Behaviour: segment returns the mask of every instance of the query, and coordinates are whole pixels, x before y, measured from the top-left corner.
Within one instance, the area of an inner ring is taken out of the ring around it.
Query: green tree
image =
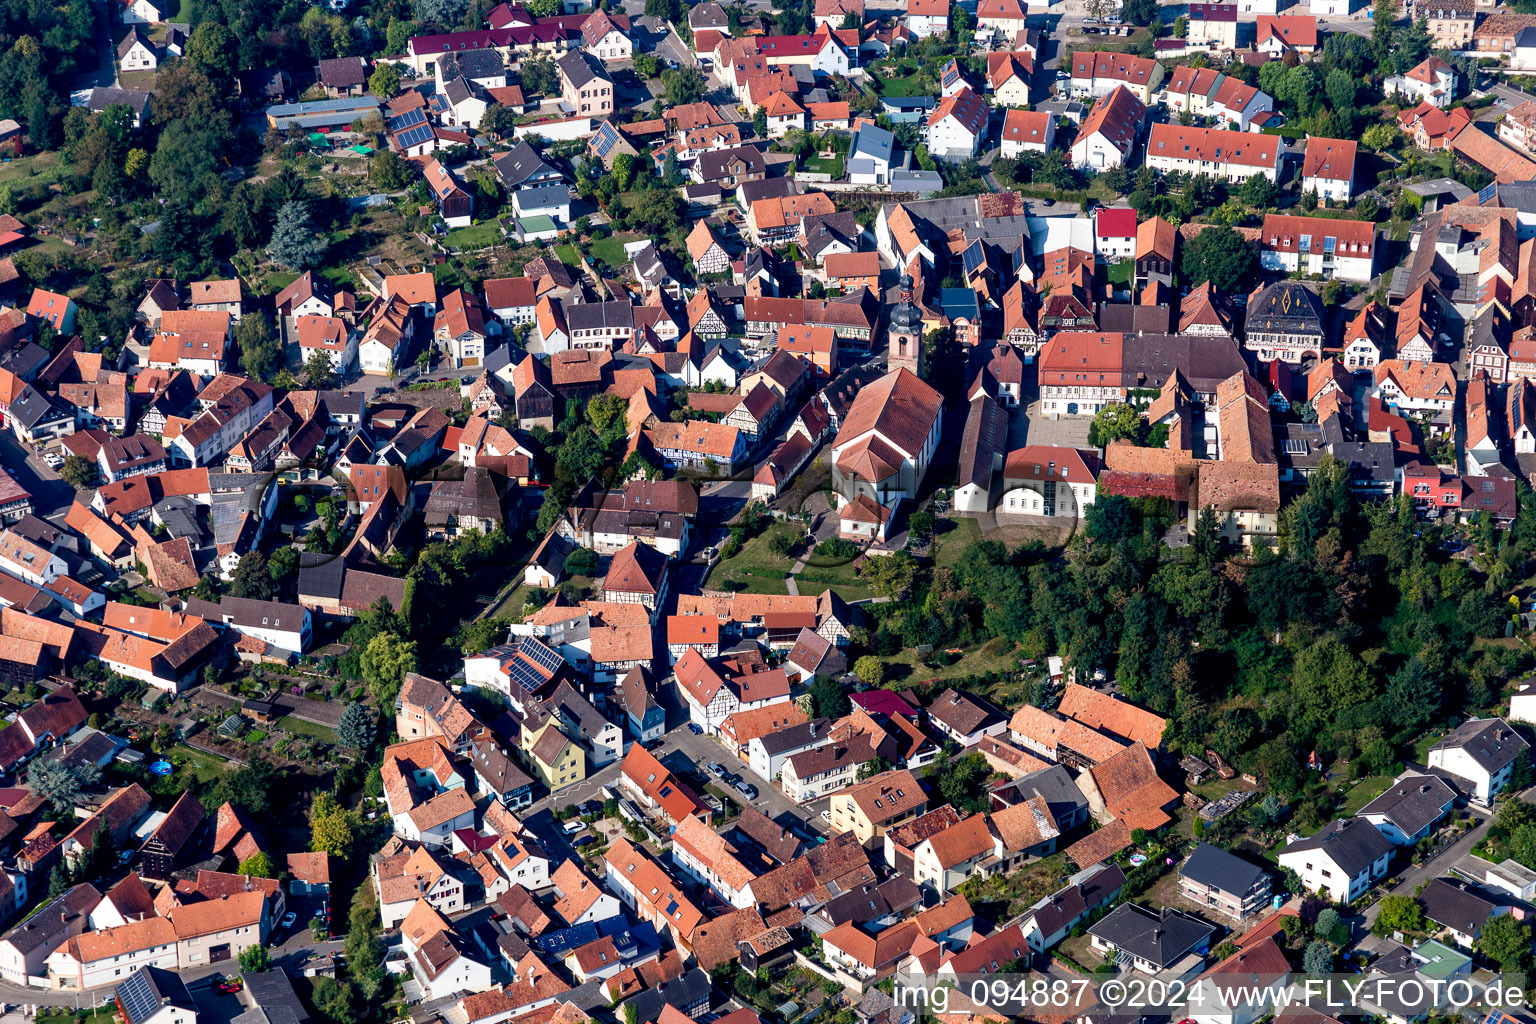
[[[1494,917],[1484,924],[1482,933],[1476,943],[1478,951],[1488,958],[1500,964],[1504,971],[1517,971],[1525,969],[1531,961],[1532,931],[1529,923],[1517,920],[1514,916],[1505,914]]]
[[[1209,281],[1220,290],[1229,294],[1236,294],[1245,290],[1246,283],[1251,280],[1256,269],[1256,260],[1252,245],[1230,227],[1214,226],[1205,228],[1184,244],[1180,264],[1181,273],[1186,282],[1193,286]]]
[[[353,985],[345,981],[323,976],[315,979],[312,994],[312,1000],[315,1010],[329,1024],[357,1024],[359,1017],[357,1009],[357,991]]]
[[[1259,174],[1248,177],[1239,188],[1238,196],[1245,205],[1257,210],[1264,210],[1274,207],[1278,200],[1278,190],[1275,184],[1266,176]]]
[[[522,65],[520,76],[525,96],[545,96],[558,92],[558,80],[554,63],[548,56],[525,60]],[[555,4],[558,8],[559,0],[544,0]],[[534,4],[530,3],[528,7],[531,12]]]
[[[241,951],[238,958],[241,971],[258,973],[267,971],[271,969],[271,960],[267,946],[258,944],[246,948]]]
[[[361,656],[360,665],[363,677],[379,706],[385,707],[392,706],[406,673],[418,671],[416,644],[389,633],[379,633],[370,639]]]
[[[243,315],[239,323],[234,326],[234,337],[238,347],[241,366],[249,376],[264,380],[279,366],[282,354],[266,311],[254,310]]]
[[[1123,403],[1110,403],[1095,413],[1089,429],[1089,442],[1095,446],[1105,446],[1116,440],[1124,438],[1135,439],[1142,426],[1141,412],[1134,407]]]
[[[276,871],[271,858],[265,851],[259,850],[240,862],[237,869],[239,874],[254,877],[270,879],[276,877]]]
[[[1314,940],[1305,949],[1303,956],[1303,970],[1308,976],[1318,977],[1330,973],[1334,963],[1334,950],[1326,941]]]
[[[697,67],[691,65],[678,69],[670,69],[661,75],[666,99],[669,105],[677,105],[697,102],[703,95],[706,88],[706,81]]]
[[[1406,934],[1423,932],[1425,927],[1422,905],[1415,898],[1405,895],[1389,894],[1381,898],[1374,929],[1378,934],[1387,935],[1397,931]]]
[[[311,849],[317,852],[324,852],[337,857],[343,857],[348,854],[355,839],[354,826],[351,814],[328,792],[321,792],[314,797],[310,811],[311,839]]]
[[[73,764],[60,761],[35,761],[28,767],[27,776],[28,786],[35,795],[46,803],[56,815],[71,816],[85,792],[101,782],[101,769],[94,763]]]
[[[273,582],[268,568],[266,556],[260,550],[252,549],[241,557],[233,575],[230,592],[233,597],[260,600],[271,600],[274,593]]]
[[[817,717],[835,720],[848,713],[851,703],[841,684],[835,679],[828,677],[818,677],[809,689]]]
[[[184,51],[184,58],[192,65],[210,77],[227,79],[233,75],[237,58],[233,39],[228,29],[217,21],[209,20],[197,25],[188,39]]]
[[[373,184],[380,188],[393,191],[407,187],[412,180],[409,167],[399,155],[389,150],[380,150],[370,158],[369,169],[369,177]]]
[[[359,751],[366,751],[372,749],[377,737],[377,715],[368,705],[355,701],[348,704],[339,720],[337,730],[338,738],[343,745]]]
[[[66,457],[63,465],[59,471],[61,477],[68,483],[77,488],[83,488],[95,485],[98,472],[97,464],[89,461],[80,456],[71,454]]]
[[[279,209],[267,249],[273,259],[291,270],[300,271],[309,269],[318,264],[328,248],[328,243],[315,226],[306,203],[299,201],[289,201]]]
[[[375,96],[381,99],[387,100],[394,97],[400,91],[401,79],[399,69],[392,63],[380,62],[376,66],[368,81],[369,91]]]
[[[988,801],[983,787],[991,772],[989,765],[980,754],[971,754],[963,757],[951,759],[940,769],[938,786],[940,794],[946,802],[963,812],[981,812],[987,809]]]
[[[766,110],[763,106],[759,105],[753,115],[752,124],[754,136],[758,138],[767,138],[768,130],[768,126]]]
[[[308,384],[313,388],[324,390],[334,387],[338,381],[330,354],[325,351],[316,351],[305,364],[305,376]]]
[[[74,882],[66,862],[61,859],[53,868],[49,876],[48,899],[53,899],[64,894],[73,886]]]
[[[863,681],[874,687],[878,687],[884,682],[884,664],[876,657],[872,655],[865,655],[858,658],[854,666],[854,673]]]
[[[660,66],[659,58],[653,53],[635,54],[633,66],[636,75],[645,80],[654,79],[658,74]]]
[[[1368,149],[1377,152],[1391,148],[1396,145],[1401,138],[1401,134],[1395,125],[1389,122],[1381,122],[1370,126],[1363,131],[1360,137],[1360,143]]]

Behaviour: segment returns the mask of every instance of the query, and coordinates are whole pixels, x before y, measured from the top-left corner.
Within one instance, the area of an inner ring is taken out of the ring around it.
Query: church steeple
[[[921,313],[912,302],[914,281],[910,275],[904,274],[900,281],[899,301],[890,314],[889,327],[888,367],[892,370],[904,367],[920,377],[922,366],[922,333],[923,323]]]

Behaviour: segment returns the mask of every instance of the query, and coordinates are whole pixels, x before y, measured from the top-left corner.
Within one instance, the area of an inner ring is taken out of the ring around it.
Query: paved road
[[[1458,840],[1435,857],[1410,867],[1403,872],[1391,892],[1398,895],[1413,895],[1419,885],[1445,873],[1456,863],[1470,852],[1487,831],[1493,820],[1490,815],[1473,808],[1472,813],[1479,816],[1481,820]],[[1380,909],[1380,900],[1363,912],[1364,927],[1368,931],[1375,921]],[[1519,797],[1527,802],[1536,803],[1536,786],[1523,792]]]
[[[6,430],[0,432],[0,463],[7,471],[14,470],[14,478],[31,494],[34,505],[34,514],[46,518],[67,510],[75,499],[76,493],[73,487],[61,479],[57,473],[45,465],[40,455],[31,448],[17,440],[13,434]]]

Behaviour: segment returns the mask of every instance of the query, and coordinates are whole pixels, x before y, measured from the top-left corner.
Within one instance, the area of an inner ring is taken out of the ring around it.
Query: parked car
[[[573,819],[565,823],[562,830],[568,835],[574,834],[584,830],[587,827],[585,823],[577,819]]]
[[[748,800],[753,800],[757,798],[758,794],[756,787],[750,784],[739,781],[734,784],[735,790]]]
[[[711,762],[706,766],[706,770],[713,776],[717,778],[723,778],[726,774],[726,770],[724,766],[717,762]]]
[[[240,991],[243,986],[242,981],[238,978],[231,978],[219,977],[215,982],[214,986],[217,992],[228,994]]]
[[[589,834],[580,837],[574,841],[573,846],[579,848],[595,843],[597,840],[595,836]]]
[[[695,735],[701,735],[703,731],[702,728],[695,723],[689,722],[688,727],[689,731]]]
[[[293,927],[297,919],[297,914],[293,911],[289,911],[281,918],[280,926],[285,929]]]
[[[829,809],[823,809],[820,813],[820,817],[825,821],[830,822],[832,817]]]

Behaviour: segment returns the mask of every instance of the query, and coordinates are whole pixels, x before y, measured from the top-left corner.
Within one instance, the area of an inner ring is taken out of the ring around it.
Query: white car
[[[56,453],[49,452],[44,457],[45,464],[51,468],[57,469],[64,466],[65,459]]]
[[[830,823],[832,817],[829,809],[825,809],[820,812],[820,817],[826,822]]]
[[[574,819],[565,823],[562,830],[568,835],[574,834],[584,830],[586,827],[585,823],[578,819]]]

